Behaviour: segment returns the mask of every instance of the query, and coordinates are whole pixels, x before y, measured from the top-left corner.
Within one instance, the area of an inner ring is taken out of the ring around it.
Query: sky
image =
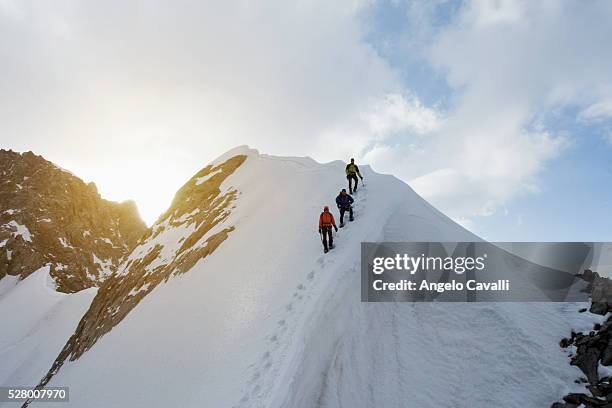
[[[104,198],[115,200],[135,199],[143,219],[150,225],[169,205],[177,189],[206,163],[236,145],[247,144],[269,154],[313,157],[322,162],[352,157],[380,172],[396,175],[450,217],[486,239],[501,241],[612,241],[611,157],[612,151],[612,1],[520,1],[516,0],[430,1],[389,0],[283,1],[176,1],[0,0],[0,147],[37,153],[95,184]]]

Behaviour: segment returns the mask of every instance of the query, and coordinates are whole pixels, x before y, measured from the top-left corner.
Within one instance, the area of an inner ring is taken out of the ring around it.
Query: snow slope
[[[336,234],[336,249],[324,256],[317,231],[318,216],[324,204],[334,208],[333,200],[345,183],[343,162],[321,164],[307,158],[271,157],[241,146],[216,160],[217,164],[237,154],[247,154],[247,160],[224,183],[223,188],[235,188],[239,193],[230,216],[218,228],[234,226],[226,241],[187,272],[157,286],[124,319],[76,361],[66,362],[48,385],[71,386],[69,407],[131,406],[136,407],[404,407],[408,406],[503,407],[548,406],[566,392],[580,372],[567,364],[567,357],[558,346],[559,339],[568,334],[571,326],[590,323],[574,311],[581,305],[569,304],[368,304],[360,303],[359,262],[361,241],[451,241],[479,239],[427,204],[404,183],[392,176],[377,174],[365,165],[362,169],[367,185],[356,194],[355,221]]]
[[[87,309],[96,293],[95,287],[72,294],[56,292],[54,281],[49,275],[49,266],[44,266],[19,283],[17,277],[7,276],[0,280],[0,320],[2,327],[0,331],[0,386],[22,386],[35,384],[46,372],[74,330],[80,318]]]

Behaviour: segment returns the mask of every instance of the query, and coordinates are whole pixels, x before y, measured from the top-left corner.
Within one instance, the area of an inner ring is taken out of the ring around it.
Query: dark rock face
[[[59,291],[70,293],[101,284],[106,278],[115,272],[122,259],[128,254],[147,229],[138,214],[135,204],[130,201],[118,203],[102,199],[93,183],[86,184],[82,180],[32,152],[18,153],[12,151],[0,150],[0,279],[6,275],[20,276],[21,280],[43,266],[48,265]]]
[[[237,155],[216,166],[208,166],[200,171],[178,191],[170,208],[162,215],[125,260],[116,274],[109,277],[101,286],[89,309],[82,318],[75,332],[68,341],[48,373],[41,381],[38,387],[43,388],[60,369],[66,360],[76,360],[93,346],[97,340],[118,325],[142,299],[154,290],[156,286],[176,275],[186,273],[199,261],[215,251],[235,228],[230,225],[221,225],[230,215],[239,192],[230,186],[222,191],[221,184],[248,158],[243,155]]]
[[[576,346],[576,352],[571,358],[570,364],[577,366],[586,375],[587,388],[591,394],[577,393],[569,394],[563,397],[564,403],[557,402],[552,405],[553,408],[588,407],[612,407],[612,377],[599,377],[598,369],[599,365],[608,366],[612,364],[612,315],[602,324],[595,324],[592,331],[587,334],[571,332],[571,338],[565,338],[560,341],[561,348]],[[578,276],[590,283],[586,289],[590,292],[592,301],[589,312],[604,316],[608,314],[612,309],[611,305],[612,283],[609,279],[600,277],[597,272],[586,270],[583,274]],[[585,312],[582,308],[579,312]]]

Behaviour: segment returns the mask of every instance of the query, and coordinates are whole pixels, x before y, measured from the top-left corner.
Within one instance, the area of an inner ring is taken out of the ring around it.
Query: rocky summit
[[[19,153],[8,150],[0,150],[0,279],[7,275],[19,276],[22,280],[41,267],[48,265],[58,291],[70,293],[94,286],[98,286],[115,272],[122,259],[128,254],[148,229],[139,216],[135,203],[131,201],[118,203],[102,199],[94,183],[84,183],[80,178],[31,152]]]

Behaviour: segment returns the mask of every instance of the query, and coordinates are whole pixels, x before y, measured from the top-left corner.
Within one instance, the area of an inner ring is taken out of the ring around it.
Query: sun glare
[[[87,182],[93,181],[96,185],[101,196],[105,199],[119,202],[127,200],[135,201],[140,215],[144,222],[150,227],[157,219],[170,205],[175,193],[191,175],[187,172],[173,171],[160,166],[159,163],[141,163],[135,164],[130,164],[106,168],[96,167],[70,166],[70,170]]]

